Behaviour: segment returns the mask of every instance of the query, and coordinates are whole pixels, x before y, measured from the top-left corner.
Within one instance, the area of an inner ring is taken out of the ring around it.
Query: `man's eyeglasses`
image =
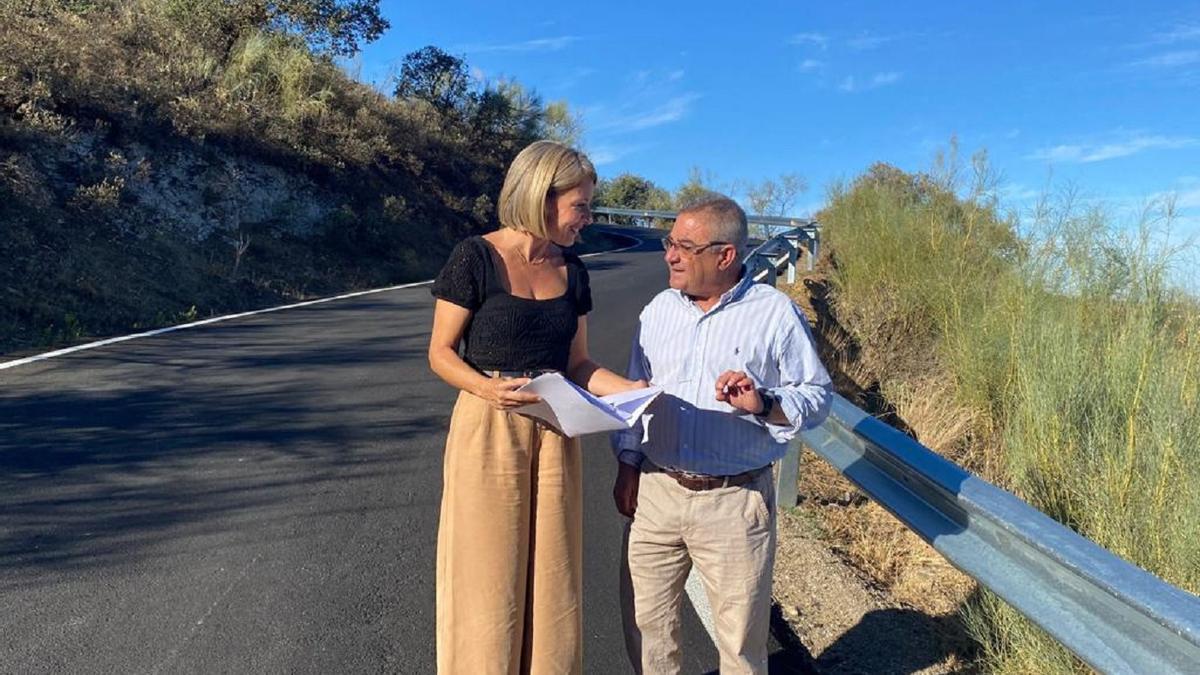
[[[713,246],[724,245],[729,245],[729,242],[719,241],[712,241],[705,244],[696,244],[689,242],[679,242],[668,236],[661,239],[664,250],[670,251],[673,248],[678,249],[681,254],[688,257],[694,256]]]

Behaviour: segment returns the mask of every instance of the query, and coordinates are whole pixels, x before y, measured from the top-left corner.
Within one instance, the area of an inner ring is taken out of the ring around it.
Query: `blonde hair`
[[[573,189],[588,180],[595,184],[598,178],[593,165],[585,154],[556,142],[543,140],[534,142],[520,152],[509,167],[499,198],[498,215],[502,226],[530,233],[538,237],[546,237],[546,213],[548,200],[557,194]]]

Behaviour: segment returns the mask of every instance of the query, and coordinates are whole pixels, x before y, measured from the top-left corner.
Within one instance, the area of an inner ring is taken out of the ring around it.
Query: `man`
[[[771,465],[785,454],[786,442],[801,430],[817,425],[827,416],[831,394],[830,380],[817,355],[804,317],[788,296],[769,286],[753,283],[740,263],[748,238],[745,212],[730,198],[713,196],[681,210],[670,235],[663,240],[670,287],[654,298],[641,313],[628,373],[630,379],[647,379],[665,390],[634,428],[612,437],[620,466],[613,493],[619,512],[633,520],[628,526],[623,595],[627,646],[637,673],[680,673],[680,609],[685,581],[694,563],[712,606],[722,673],[766,673],[776,513]]]

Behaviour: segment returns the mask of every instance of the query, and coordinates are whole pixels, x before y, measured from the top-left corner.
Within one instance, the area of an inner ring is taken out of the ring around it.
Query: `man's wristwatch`
[[[772,392],[765,388],[759,388],[757,392],[762,402],[762,410],[754,414],[755,416],[764,420],[768,418],[772,412],[776,404],[776,396]]]

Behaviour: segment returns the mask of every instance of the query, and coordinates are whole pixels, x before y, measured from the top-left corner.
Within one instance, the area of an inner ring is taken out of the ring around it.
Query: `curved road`
[[[118,344],[0,371],[0,673],[376,672],[434,673],[434,554],[444,434],[455,392],[430,373],[424,360],[433,300],[423,286],[265,314]],[[614,464],[605,436],[585,438],[585,671],[599,674],[630,672],[624,653],[616,588],[622,524],[610,501]],[[589,258],[597,307],[590,320],[591,349],[599,362],[622,369],[637,312],[665,283],[660,247],[652,240],[631,251]],[[685,617],[685,673],[715,672],[716,651],[690,606]],[[785,670],[790,657],[774,646],[773,669]]]

